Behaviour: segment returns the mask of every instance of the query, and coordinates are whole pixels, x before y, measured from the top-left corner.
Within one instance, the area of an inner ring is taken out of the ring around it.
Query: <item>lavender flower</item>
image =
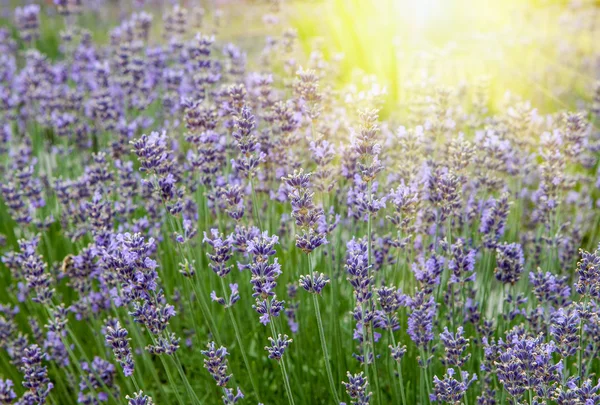
[[[124,375],[127,377],[133,375],[134,371],[134,362],[129,342],[128,331],[120,326],[120,323],[116,320],[112,320],[108,319],[106,326],[106,342],[113,351],[116,359],[122,367]]]
[[[202,354],[207,357],[204,361],[204,366],[215,380],[218,386],[225,387],[229,381],[232,375],[228,375],[228,366],[226,358],[228,354],[227,349],[224,347],[216,348],[215,342],[209,342],[207,346],[208,350],[201,351]]]
[[[450,333],[446,327],[443,333],[440,334],[440,338],[444,346],[445,353],[442,362],[445,366],[454,367],[462,368],[472,355],[464,353],[469,345],[469,339],[465,339],[463,336],[464,331],[463,327],[458,327],[456,334]]]
[[[318,294],[320,295],[324,287],[330,282],[329,278],[322,273],[314,273],[311,275],[305,275],[301,276],[299,282],[301,287],[310,293],[314,294]]]
[[[443,271],[443,264],[444,258],[433,254],[426,262],[423,258],[419,258],[418,266],[415,262],[412,267],[413,272],[417,281],[420,283],[421,287],[426,294],[431,294],[436,286],[440,284],[440,277]]]
[[[523,270],[524,259],[523,252],[521,245],[516,243],[509,244],[505,243],[497,247],[497,257],[496,255],[497,265],[495,272],[496,278],[503,283],[507,284],[509,283],[514,285],[518,281]]]
[[[245,178],[252,178],[256,174],[259,164],[265,160],[266,154],[260,150],[261,146],[253,132],[256,125],[254,116],[248,107],[244,106],[241,110],[240,115],[235,117],[234,122],[234,128],[232,135],[240,151],[239,157],[231,162],[233,167]]]
[[[594,252],[588,252],[580,249],[581,260],[577,264],[577,272],[579,277],[575,287],[578,293],[582,295],[588,295],[591,297],[596,298],[600,297],[600,247]]]
[[[36,4],[31,4],[23,7],[17,7],[15,10],[15,21],[22,39],[26,42],[31,42],[39,38],[39,33],[40,19],[39,21],[40,6]]]
[[[360,176],[363,182],[368,183],[374,180],[378,173],[383,170],[383,165],[379,158],[381,151],[381,146],[379,142],[378,136],[380,129],[377,122],[378,118],[378,110],[364,110],[359,112],[359,115],[361,123],[360,130],[353,141],[352,146],[355,153],[359,156],[358,168]]]
[[[94,357],[93,363],[89,364],[86,362],[81,362],[81,369],[85,374],[80,377],[78,402],[85,404],[92,403],[97,399],[103,402],[107,401],[109,397],[109,393],[103,391],[104,387],[109,390],[114,389],[115,367],[110,363],[98,357]]]
[[[352,404],[357,405],[368,405],[372,394],[371,392],[367,392],[369,384],[368,382],[368,378],[364,376],[363,372],[358,373],[353,375],[348,371],[347,374],[348,382],[342,382],[342,383],[346,389],[346,393],[352,398]]]
[[[500,239],[504,233],[506,221],[508,216],[510,203],[508,201],[508,194],[504,193],[500,199],[491,199],[487,202],[483,213],[479,230],[482,234],[483,243],[483,247],[492,249],[497,247]]]
[[[40,255],[36,254],[36,250],[39,242],[39,237],[35,237],[29,240],[20,240],[19,244],[21,251],[16,258],[16,263],[21,269],[22,275],[25,279],[26,283],[27,291],[33,290],[37,295],[31,299],[35,302],[42,303],[47,303],[53,298],[54,290],[51,286],[52,281],[50,274],[46,271],[47,266]]]
[[[470,385],[478,378],[475,374],[469,379],[469,373],[464,370],[461,374],[461,381],[457,380],[453,377],[455,373],[454,369],[448,369],[447,373],[444,376],[443,380],[441,380],[436,376],[434,376],[434,394],[431,396],[433,401],[447,402],[452,404],[456,404],[460,403]]]
[[[549,303],[555,306],[565,306],[569,304],[569,298],[571,294],[571,289],[568,284],[568,279],[566,276],[560,277],[549,272],[543,273],[539,268],[538,271],[529,273],[529,280],[535,295],[541,304]]]
[[[235,282],[234,284],[229,284],[229,289],[230,287],[231,292],[228,298],[218,297],[215,291],[211,291],[211,300],[218,303],[226,308],[233,306],[236,302],[240,300],[239,289],[238,291],[238,286]]]
[[[315,71],[311,69],[305,70],[301,68],[296,72],[297,77],[294,83],[294,92],[303,105],[304,109],[303,111],[309,120],[313,121],[318,118],[321,112],[321,101],[322,97],[319,91],[318,77]]]
[[[40,405],[44,405],[48,396],[54,385],[49,379],[47,375],[47,367],[42,365],[42,361],[47,357],[36,344],[27,347],[24,352],[22,369],[24,376],[23,386],[28,390],[24,395],[22,399],[23,403],[34,403]]]
[[[393,331],[399,330],[400,326],[396,312],[400,307],[406,305],[406,296],[402,294],[400,290],[393,287],[383,287],[376,289],[377,297],[377,301],[382,309],[375,312],[374,321],[374,326]]]
[[[276,280],[281,273],[281,268],[276,258],[271,264],[267,259],[276,253],[274,245],[278,243],[278,236],[269,237],[267,231],[249,242],[247,248],[247,252],[253,256],[252,264],[244,265],[240,265],[240,270],[249,269],[251,274],[251,282],[253,286],[253,296],[256,300],[256,304],[252,306],[260,315],[260,322],[264,325],[270,322],[273,317],[277,317],[284,309],[284,302],[277,300],[274,290],[277,284]]]
[[[580,318],[577,310],[560,308],[552,317],[552,323],[550,329],[550,333],[557,343],[557,350],[564,359],[575,354],[579,348],[580,342]]]
[[[143,390],[138,392],[134,393],[133,397],[128,396],[127,394],[126,398],[128,401],[128,405],[154,405],[154,403],[151,397],[143,394]]]
[[[436,304],[433,297],[428,295],[422,291],[418,291],[414,297],[409,298],[408,306],[410,307],[412,311],[408,319],[408,327],[407,331],[412,340],[418,346],[423,348],[427,346],[429,342],[433,340],[434,336],[433,331],[433,322],[436,312]]]
[[[267,350],[269,354],[268,358],[274,359],[278,361],[281,360],[287,348],[292,341],[292,339],[289,339],[287,335],[283,335],[283,337],[280,333],[276,339],[269,337],[270,346],[265,346],[265,350]]]
[[[209,238],[205,232],[203,242],[211,246],[214,250],[214,254],[207,253],[207,255],[212,262],[208,266],[220,277],[225,277],[231,270],[234,266],[227,266],[226,263],[232,256],[232,242],[230,238],[226,238],[221,234],[219,233],[218,229],[211,229],[211,237]]]
[[[15,400],[17,396],[12,388],[14,385],[12,381],[8,379],[4,380],[0,378],[0,404],[11,404]]]
[[[468,282],[474,282],[476,277],[475,269],[476,253],[474,249],[469,250],[466,248],[464,240],[459,238],[450,248],[452,258],[448,263],[448,268],[452,273],[449,280],[449,283],[458,284],[464,284]]]
[[[236,390],[235,395],[233,389],[229,388],[224,388],[223,390],[224,394],[222,398],[223,400],[224,405],[232,405],[244,398],[244,394],[242,392],[239,387],[236,387]]]
[[[301,169],[282,179],[290,190],[288,195],[292,208],[292,216],[295,220],[297,226],[302,229],[302,234],[296,236],[296,245],[304,252],[308,254],[320,246],[327,243],[325,235],[319,232],[319,224],[324,215],[324,210],[320,207],[316,206],[313,200],[314,194],[310,189],[310,173],[304,173]]]
[[[401,346],[400,345],[400,344],[395,345],[397,346],[393,346],[391,345],[389,346],[391,353],[392,358],[398,363],[400,363],[400,362],[404,356],[407,350],[405,345]]]

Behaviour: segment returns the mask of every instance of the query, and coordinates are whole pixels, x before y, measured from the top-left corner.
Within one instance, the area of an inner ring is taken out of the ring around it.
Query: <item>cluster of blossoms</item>
[[[173,305],[168,304],[165,300],[163,291],[159,289],[157,271],[158,263],[149,256],[156,251],[155,239],[151,238],[147,241],[139,234],[131,234],[127,233],[116,235],[104,253],[103,264],[108,270],[113,271],[120,284],[120,290],[119,303],[132,306],[130,314],[135,322],[144,325],[147,330],[156,337],[156,341],[147,347],[148,351],[155,354],[165,353],[171,355],[179,348],[180,339],[168,330],[169,321],[176,313]]]
[[[225,347],[216,348],[215,342],[210,342],[207,347],[207,350],[203,350],[202,353],[206,358],[204,361],[204,366],[215,380],[217,385],[223,389],[223,403],[226,405],[231,405],[238,402],[241,399],[245,397],[238,386],[235,395],[233,389],[225,387],[233,375],[228,375],[228,365],[226,357],[229,353]]]
[[[222,42],[221,31],[243,25],[238,14],[200,7],[195,0],[174,7],[136,0],[134,7],[76,0],[57,0],[52,4],[21,5],[0,31],[0,403],[17,405],[126,403],[133,405],[160,403],[199,404],[218,399],[196,396],[197,387],[216,383],[223,403],[340,402],[343,388],[353,404],[385,403],[518,404],[590,405],[600,403],[597,356],[600,345],[599,151],[600,83],[586,83],[590,90],[573,111],[540,112],[528,101],[511,93],[493,101],[494,77],[471,78],[451,88],[432,59],[425,69],[403,75],[401,107],[389,108],[390,95],[370,77],[360,74],[346,87],[341,62],[320,40],[310,45],[300,33],[286,25],[277,0],[264,17],[265,45],[261,49]],[[569,39],[585,30],[594,39],[600,26],[590,7],[574,3],[556,23],[561,30],[560,52],[573,52],[569,68],[582,77],[597,77],[598,50],[587,53]],[[100,36],[80,24],[118,14],[102,7],[120,7],[119,23]],[[198,372],[198,341],[202,347],[206,372]],[[563,96],[566,86],[560,81],[555,93]]]

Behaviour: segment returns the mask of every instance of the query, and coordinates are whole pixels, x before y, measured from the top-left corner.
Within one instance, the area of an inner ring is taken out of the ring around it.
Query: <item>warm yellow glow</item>
[[[392,1],[392,6],[397,17],[410,21],[417,27],[421,28],[433,23],[440,18],[443,18],[443,10],[445,2],[440,0],[423,0],[419,1],[403,0]]]
[[[569,94],[577,96],[577,89],[590,86],[595,75],[591,66],[589,73],[569,66],[569,59],[581,54],[593,54],[589,48],[599,45],[592,37],[590,26],[600,26],[600,12],[586,12],[585,7],[594,8],[592,0],[575,2],[556,0],[324,0],[320,9],[309,2],[311,8],[292,17],[301,37],[323,36],[326,49],[344,52],[345,58],[343,69],[348,81],[359,70],[375,75],[390,93],[392,103],[402,103],[411,86],[425,77],[435,85],[447,84],[458,87],[462,82],[473,83],[479,77],[488,78],[499,103],[508,89],[541,105],[550,103],[555,109],[565,86],[571,86]],[[577,13],[577,18],[565,19]]]

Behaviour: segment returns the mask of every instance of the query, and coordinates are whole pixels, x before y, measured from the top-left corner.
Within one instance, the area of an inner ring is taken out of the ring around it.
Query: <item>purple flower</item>
[[[50,273],[47,271],[47,266],[42,257],[36,253],[39,241],[39,235],[29,240],[19,240],[19,244],[21,251],[15,258],[15,264],[19,266],[26,283],[27,291],[35,291],[36,296],[31,299],[35,302],[42,303],[48,303],[53,298],[54,290],[51,286],[52,282]],[[7,260],[3,257],[3,261]]]
[[[276,339],[269,337],[270,346],[265,346],[265,350],[267,350],[269,354],[269,358],[277,360],[281,360],[283,356],[285,351],[289,345],[292,341],[292,339],[289,339],[287,335],[283,335],[283,337],[280,333]]]
[[[314,294],[318,294],[320,295],[324,287],[330,282],[329,278],[322,273],[314,273],[309,275],[305,275],[301,276],[299,282],[301,287],[310,293]]]
[[[267,325],[273,317],[278,317],[284,309],[285,302],[277,300],[276,296],[271,297],[273,298],[267,299],[268,298],[262,299],[256,298],[256,304],[252,306],[259,315],[260,313],[260,321],[263,325]]]
[[[321,112],[321,102],[322,96],[319,90],[318,76],[314,70],[310,69],[305,70],[301,68],[296,73],[296,78],[293,85],[294,87],[294,93],[303,107],[303,111],[309,120],[314,120],[318,118]]]
[[[22,399],[23,403],[34,403],[38,405],[45,405],[46,399],[53,387],[47,375],[47,367],[42,365],[42,361],[47,357],[36,344],[28,346],[25,350],[22,361],[23,363],[22,369],[24,376],[23,386],[28,389]]]
[[[120,324],[116,319],[109,320],[108,319],[106,326],[106,342],[109,347],[111,347],[117,361],[121,366],[126,377],[133,375],[134,371],[134,362],[129,341],[128,331],[120,326]]]
[[[211,237],[209,238],[205,231],[203,241],[212,247],[215,253],[207,253],[207,255],[212,262],[208,266],[220,277],[224,277],[230,272],[233,267],[232,265],[228,266],[226,264],[232,256],[232,241],[230,237],[225,238],[218,230],[213,228],[211,231]]]
[[[369,384],[368,381],[368,377],[364,376],[363,372],[354,375],[347,371],[348,382],[342,382],[346,390],[346,392],[352,400],[352,405],[368,405],[372,394],[371,392],[367,392]]]
[[[408,327],[407,332],[416,345],[423,348],[427,347],[428,343],[433,340],[434,336],[433,331],[433,323],[436,312],[436,304],[433,296],[429,296],[423,291],[418,291],[414,297],[410,298],[408,305],[412,311],[408,319]]]
[[[143,394],[143,390],[138,392],[134,393],[133,397],[127,395],[126,398],[128,401],[128,405],[154,405],[154,403],[151,397]]]
[[[247,257],[247,251],[248,243],[255,238],[259,237],[261,234],[259,229],[255,227],[247,227],[240,225],[236,225],[234,232],[228,237],[230,237],[235,251],[242,253]]]
[[[287,195],[292,207],[292,216],[295,220],[296,226],[301,227],[301,234],[296,234],[296,246],[304,252],[308,254],[318,247],[328,242],[325,235],[319,231],[321,221],[324,216],[324,211],[322,207],[317,207],[313,200],[314,194],[310,189],[310,182],[311,174],[301,171],[294,171],[294,173],[282,178],[287,188],[290,190]]]
[[[255,118],[250,109],[245,105],[241,110],[241,115],[234,117],[234,128],[232,135],[240,152],[238,159],[232,159],[232,165],[236,171],[246,178],[250,178],[254,177],[260,163],[264,161],[266,156],[260,149],[261,145],[254,134],[254,130],[256,126]]]
[[[542,304],[549,303],[557,307],[566,306],[570,303],[569,298],[571,294],[571,289],[568,284],[569,282],[567,276],[558,276],[549,272],[543,273],[539,268],[537,272],[530,271],[529,276],[529,280],[533,289],[533,293]]]
[[[383,170],[383,165],[379,158],[381,151],[381,146],[379,142],[379,136],[380,128],[377,122],[378,118],[378,110],[364,110],[359,112],[360,124],[360,128],[358,133],[354,134],[354,138],[352,142],[352,148],[358,157],[357,167],[360,178],[363,182],[368,183],[374,180],[378,173]]]
[[[457,380],[453,377],[456,372],[452,369],[448,369],[447,373],[444,376],[443,380],[441,380],[436,376],[434,376],[434,393],[431,400],[436,401],[445,402],[453,404],[460,403],[470,385],[477,379],[477,375],[473,374],[473,376],[469,379],[469,373],[464,370],[461,374],[461,381]]]
[[[486,206],[483,213],[479,230],[482,234],[483,244],[484,247],[493,249],[497,247],[500,239],[504,233],[506,221],[509,213],[508,193],[504,193],[500,199],[493,199],[493,198],[486,202]]]
[[[204,361],[204,366],[215,380],[218,386],[225,387],[229,381],[232,375],[228,374],[228,363],[226,357],[229,353],[225,347],[216,348],[215,342],[209,342],[207,346],[209,348],[200,352],[207,358]]]
[[[4,380],[0,378],[0,404],[11,404],[15,400],[17,396],[12,388],[14,385],[12,381],[8,379]]]
[[[83,404],[92,403],[97,399],[103,402],[107,401],[109,394],[103,391],[104,389],[117,390],[114,385],[115,371],[115,367],[110,363],[96,356],[91,364],[84,362],[81,363],[81,370],[85,373],[80,377],[78,402]]]
[[[449,283],[456,284],[462,284],[475,281],[476,275],[475,271],[476,251],[473,249],[467,250],[464,240],[459,238],[450,248],[450,251],[452,255],[452,259],[448,263],[448,268],[452,273],[449,280]]]
[[[230,287],[231,292],[228,298],[218,297],[215,291],[211,291],[211,300],[218,303],[226,308],[233,306],[240,298],[238,287],[236,283],[232,284],[229,284],[229,289]]]
[[[433,253],[430,258],[425,261],[422,257],[418,259],[420,263],[413,263],[412,270],[416,279],[420,283],[421,287],[426,294],[431,294],[436,286],[440,284],[440,277],[443,271],[444,258]]]
[[[369,273],[368,257],[367,252],[367,246],[365,241],[353,239],[347,243],[348,252],[347,252],[345,268],[348,275],[347,279],[354,289],[357,303],[362,303],[370,300],[372,296],[371,287],[373,280]]]
[[[554,342],[546,343],[543,334],[536,337],[528,337],[516,328],[507,333],[506,341],[506,347],[502,349],[496,363],[496,372],[498,379],[510,395],[518,400],[527,389],[534,389],[539,397],[547,398],[551,395],[553,383],[560,381],[562,376],[562,361],[555,364],[551,355],[557,350]]]
[[[406,350],[406,345],[400,346],[402,345],[398,344],[395,346],[390,345],[389,347],[391,351],[391,355],[394,360],[398,363],[401,361],[405,354],[407,349]]]
[[[244,398],[244,396],[242,392],[239,387],[236,387],[236,391],[235,395],[233,389],[229,388],[224,388],[223,391],[224,394],[222,398],[223,400],[224,405],[232,405],[236,403],[240,400]]]
[[[32,4],[21,7],[17,7],[15,10],[15,21],[22,39],[26,42],[30,42],[39,38],[39,31],[40,21],[39,16],[40,10],[40,6],[36,4]]]
[[[575,354],[580,346],[580,318],[578,312],[572,309],[561,308],[552,315],[552,323],[550,329],[551,336],[555,339],[557,346],[557,350],[564,359]]]
[[[326,236],[318,231],[311,227],[307,232],[304,228],[301,235],[296,235],[296,247],[297,247],[307,254],[310,253],[320,246],[328,243]]]
[[[445,353],[442,363],[446,366],[462,368],[472,355],[464,353],[469,345],[469,339],[464,338],[463,333],[463,327],[458,327],[455,335],[447,330],[449,328],[445,328],[443,333],[440,334],[440,339],[444,346]]]
[[[427,185],[429,193],[428,197],[430,202],[438,208],[437,217],[437,222],[443,222],[449,217],[454,217],[458,216],[462,205],[462,197],[461,195],[462,187],[459,176],[446,167],[434,167],[429,174],[427,178]]]
[[[496,279],[506,284],[514,284],[518,281],[523,270],[524,259],[523,252],[521,245],[516,243],[509,244],[505,243],[498,246],[496,250],[497,254],[496,253],[497,266],[494,272],[495,272]]]
[[[575,287],[578,293],[582,295],[588,295],[594,298],[600,298],[600,247],[594,252],[588,252],[580,249],[581,260],[577,264],[577,272],[579,277]]]
[[[277,235],[268,236],[268,232],[264,231],[263,233],[258,235],[248,242],[246,251],[253,256],[254,262],[260,262],[268,260],[268,257],[273,255],[277,252],[275,251],[274,246],[279,243],[279,239]]]

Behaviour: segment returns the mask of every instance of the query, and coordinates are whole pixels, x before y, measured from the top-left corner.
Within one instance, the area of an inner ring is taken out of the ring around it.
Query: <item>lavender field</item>
[[[529,0],[350,0],[158,1],[62,0],[32,2],[3,0],[0,13],[0,404],[39,405],[358,404],[600,405],[600,6],[597,1]]]

